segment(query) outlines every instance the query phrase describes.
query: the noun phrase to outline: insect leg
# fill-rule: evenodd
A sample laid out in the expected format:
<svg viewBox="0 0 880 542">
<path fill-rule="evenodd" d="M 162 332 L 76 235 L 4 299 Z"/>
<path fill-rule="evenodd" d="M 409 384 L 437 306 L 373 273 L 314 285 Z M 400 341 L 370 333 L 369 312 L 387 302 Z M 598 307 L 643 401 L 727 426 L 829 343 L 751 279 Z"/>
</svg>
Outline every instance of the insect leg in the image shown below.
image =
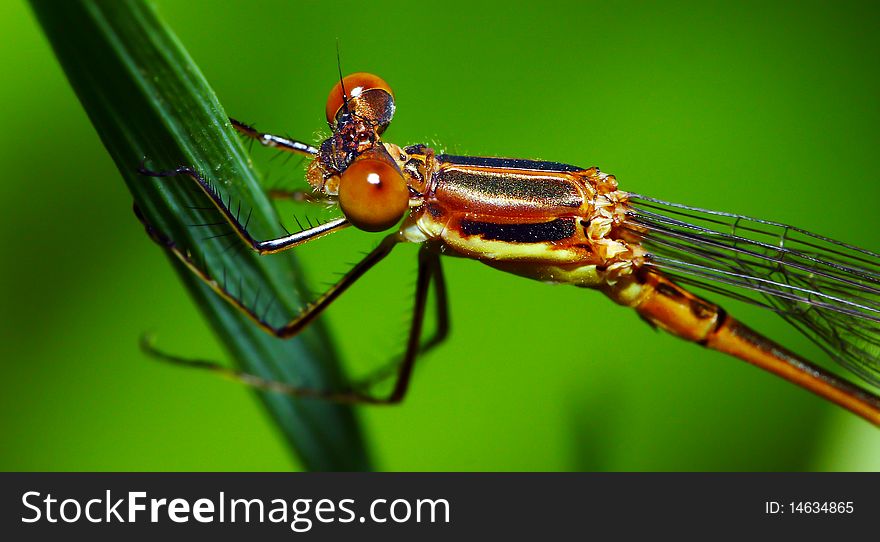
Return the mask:
<svg viewBox="0 0 880 542">
<path fill-rule="evenodd" d="M 155 347 L 151 336 L 145 335 L 141 340 L 141 348 L 147 355 L 166 362 L 185 367 L 211 371 L 229 379 L 260 390 L 274 392 L 301 398 L 319 399 L 343 403 L 375 403 L 372 397 L 363 394 L 356 390 L 348 389 L 333 391 L 294 385 L 279 381 L 267 379 L 250 373 L 222 365 L 216 362 L 209 360 L 187 358 L 168 353 L 160 350 Z"/>
<path fill-rule="evenodd" d="M 397 366 L 397 376 L 391 392 L 386 397 L 377 397 L 369 395 L 374 403 L 381 404 L 397 404 L 406 396 L 415 362 L 423 348 L 420 343 L 428 292 L 432 276 L 439 268 L 439 256 L 423 246 L 419 254 L 418 274 L 416 284 L 415 300 L 406 349 L 403 358 Z M 382 378 L 377 380 L 372 377 L 359 384 L 368 386 Z M 448 329 L 448 325 L 439 327 L 439 330 Z M 444 296 L 445 300 L 445 285 L 443 285 Z"/>
<path fill-rule="evenodd" d="M 426 353 L 444 342 L 449 335 L 450 327 L 447 289 L 441 263 L 439 254 L 431 252 L 426 256 L 430 258 L 429 265 L 431 266 L 431 270 L 435 292 L 436 318 L 437 319 L 436 328 L 432 337 L 423 343 L 420 348 L 420 354 Z"/>
<path fill-rule="evenodd" d="M 307 190 L 291 190 L 271 188 L 266 191 L 266 194 L 271 198 L 277 200 L 288 200 L 298 202 L 316 203 L 325 201 L 324 199 L 317 196 L 311 191 Z"/>
<path fill-rule="evenodd" d="M 418 355 L 423 355 L 442 343 L 448 336 L 450 330 L 447 291 L 439 254 L 428 250 L 423 250 L 420 256 L 420 268 L 421 266 L 421 258 L 424 258 L 424 263 L 430 275 L 428 280 L 433 282 L 436 296 L 435 305 L 437 322 L 435 331 L 431 338 L 421 343 L 418 350 Z M 367 376 L 359 380 L 356 387 L 360 389 L 368 389 L 392 376 L 401 370 L 401 359 L 395 359 L 373 371 Z"/>
<path fill-rule="evenodd" d="M 286 383 L 267 379 L 207 360 L 185 358 L 156 349 L 149 337 L 144 337 L 141 343 L 142 349 L 148 354 L 164 361 L 188 367 L 212 371 L 255 388 L 303 398 L 313 398 L 345 403 L 391 404 L 401 402 L 407 390 L 415 360 L 420 350 L 420 337 L 427 300 L 427 293 L 434 267 L 431 262 L 432 255 L 423 250 L 420 254 L 415 305 L 405 356 L 399 366 L 397 379 L 392 391 L 388 396 L 380 397 L 364 392 L 360 388 L 335 391 L 296 386 Z M 282 328 L 272 328 L 260 320 L 257 315 L 242 305 L 193 264 L 189 258 L 175 247 L 167 247 L 202 279 L 265 329 L 279 336 L 292 336 L 299 332 L 350 285 L 388 254 L 398 241 L 394 234 L 385 238 L 381 244 L 354 268 L 294 320 Z"/>
<path fill-rule="evenodd" d="M 314 301 L 309 304 L 291 321 L 279 327 L 274 326 L 265 321 L 262 317 L 236 297 L 205 270 L 199 267 L 191 255 L 181 249 L 169 238 L 152 226 L 143 216 L 139 208 L 135 206 L 135 213 L 145 227 L 147 232 L 154 241 L 168 250 L 215 292 L 252 320 L 265 331 L 280 338 L 288 338 L 294 336 L 312 321 L 343 292 L 372 267 L 388 255 L 399 240 L 396 233 L 385 237 L 379 245 L 345 274 L 332 286 Z M 302 233 L 307 233 L 312 230 L 306 230 Z"/>
<path fill-rule="evenodd" d="M 197 183 L 202 190 L 210 199 L 239 237 L 255 251 L 261 255 L 277 253 L 337 231 L 350 225 L 346 218 L 334 219 L 324 224 L 285 236 L 273 239 L 260 241 L 254 239 L 243 224 L 238 219 L 235 213 L 224 203 L 220 194 L 195 170 L 186 166 L 181 166 L 173 170 L 161 171 L 153 171 L 146 168 L 143 163 L 137 169 L 142 175 L 154 177 L 170 177 L 180 175 L 188 176 Z"/>
<path fill-rule="evenodd" d="M 440 255 L 424 248 L 419 255 L 419 276 L 416 280 L 416 298 L 412 322 L 403 361 L 395 359 L 369 374 L 368 376 L 358 381 L 355 387 L 359 389 L 368 389 L 397 373 L 397 382 L 391 395 L 387 398 L 387 402 L 397 402 L 403 399 L 409 379 L 409 373 L 417 355 L 422 355 L 442 343 L 449 334 L 449 307 L 446 294 L 446 284 L 440 264 Z M 421 337 L 421 328 L 427 303 L 428 287 L 433 279 L 436 298 L 437 327 L 432 337 L 419 345 Z"/>
<path fill-rule="evenodd" d="M 237 131 L 247 137 L 257 141 L 265 146 L 278 149 L 287 152 L 309 156 L 316 155 L 319 150 L 308 144 L 288 138 L 258 131 L 252 127 L 233 118 L 229 118 L 230 122 Z"/>
<path fill-rule="evenodd" d="M 330 206 L 337 204 L 336 200 L 321 196 L 320 194 L 310 190 L 288 189 L 271 188 L 266 191 L 267 196 L 274 200 L 286 200 L 296 202 L 303 202 L 313 204 L 322 204 Z"/>
</svg>

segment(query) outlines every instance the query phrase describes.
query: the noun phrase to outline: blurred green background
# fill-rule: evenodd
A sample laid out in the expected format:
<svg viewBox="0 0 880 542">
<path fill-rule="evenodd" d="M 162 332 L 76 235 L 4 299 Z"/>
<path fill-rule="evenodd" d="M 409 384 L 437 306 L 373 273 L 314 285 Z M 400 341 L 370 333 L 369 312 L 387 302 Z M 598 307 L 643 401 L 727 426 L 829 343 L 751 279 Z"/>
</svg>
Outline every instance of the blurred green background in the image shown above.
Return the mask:
<svg viewBox="0 0 880 542">
<path fill-rule="evenodd" d="M 442 9 L 419 8 L 412 3 L 158 2 L 160 13 L 174 29 L 234 117 L 309 140 L 323 130 L 324 100 L 336 77 L 336 38 L 344 70 L 377 72 L 394 87 L 399 112 L 385 138 L 400 144 L 427 142 L 449 152 L 538 158 L 599 167 L 618 176 L 623 188 L 665 199 L 783 221 L 878 250 L 876 156 L 880 143 L 879 7 L 871 3 L 604 3 L 533 4 L 444 2 Z M 299 468 L 255 396 L 241 385 L 150 361 L 140 354 L 136 341 L 143 331 L 155 330 L 164 348 L 184 354 L 222 359 L 224 355 L 163 257 L 131 214 L 130 198 L 25 4 L 5 1 L 0 7 L 4 43 L 0 149 L 3 265 L 0 269 L 3 375 L 0 381 L 0 470 L 285 470 Z M 360 408 L 378 468 L 394 470 L 880 470 L 880 432 L 853 416 L 755 368 L 651 330 L 634 315 L 593 292 L 532 282 L 463 259 L 445 262 L 454 324 L 450 341 L 423 360 L 403 406 Z M 378 363 L 402 347 L 415 268 L 415 247 L 402 247 L 325 315 L 343 353 L 359 367 Z M 348 231 L 302 251 L 310 278 L 320 285 L 378 239 L 368 234 Z M 807 356 L 823 360 L 817 349 L 771 313 L 726 303 L 741 319 Z M 257 158 L 271 174 L 288 182 L 301 173 Z"/>
</svg>

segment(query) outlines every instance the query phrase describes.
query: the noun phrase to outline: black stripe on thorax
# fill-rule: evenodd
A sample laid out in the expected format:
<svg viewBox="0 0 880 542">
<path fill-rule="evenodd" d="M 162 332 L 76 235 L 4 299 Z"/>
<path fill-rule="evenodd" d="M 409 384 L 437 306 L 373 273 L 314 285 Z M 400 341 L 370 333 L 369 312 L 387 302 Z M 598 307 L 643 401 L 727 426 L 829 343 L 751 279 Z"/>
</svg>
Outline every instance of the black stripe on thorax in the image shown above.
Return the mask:
<svg viewBox="0 0 880 542">
<path fill-rule="evenodd" d="M 563 172 L 569 172 L 582 171 L 583 168 L 576 166 L 554 162 L 522 159 L 487 157 L 463 156 L 442 154 L 437 156 L 438 162 L 467 166 L 506 169 L 516 169 L 532 171 Z"/>
<path fill-rule="evenodd" d="M 464 219 L 460 221 L 461 232 L 465 236 L 481 236 L 487 240 L 496 240 L 520 243 L 534 243 L 559 241 L 575 235 L 575 218 L 559 218 L 549 222 L 517 224 L 503 224 L 468 220 Z"/>
</svg>

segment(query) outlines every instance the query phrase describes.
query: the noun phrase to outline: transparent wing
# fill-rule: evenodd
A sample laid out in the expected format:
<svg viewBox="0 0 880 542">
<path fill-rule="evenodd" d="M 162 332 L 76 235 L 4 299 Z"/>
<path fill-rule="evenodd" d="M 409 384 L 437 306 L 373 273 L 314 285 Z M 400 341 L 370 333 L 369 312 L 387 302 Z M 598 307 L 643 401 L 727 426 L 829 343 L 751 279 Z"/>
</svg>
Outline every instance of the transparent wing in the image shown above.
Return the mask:
<svg viewBox="0 0 880 542">
<path fill-rule="evenodd" d="M 880 385 L 880 254 L 869 251 L 786 225 L 729 213 L 706 210 L 632 194 L 625 228 L 634 234 L 648 252 L 647 265 L 657 268 L 681 283 L 696 285 L 711 291 L 773 310 L 826 351 L 834 360 L 874 385 Z"/>
</svg>

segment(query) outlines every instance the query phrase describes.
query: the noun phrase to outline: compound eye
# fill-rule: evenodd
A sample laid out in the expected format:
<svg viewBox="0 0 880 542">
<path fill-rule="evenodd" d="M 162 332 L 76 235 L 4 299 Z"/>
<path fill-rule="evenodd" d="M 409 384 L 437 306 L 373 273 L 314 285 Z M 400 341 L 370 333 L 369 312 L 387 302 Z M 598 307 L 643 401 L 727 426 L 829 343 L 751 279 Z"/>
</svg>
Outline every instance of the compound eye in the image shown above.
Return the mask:
<svg viewBox="0 0 880 542">
<path fill-rule="evenodd" d="M 378 132 L 382 133 L 391 121 L 395 111 L 394 98 L 390 86 L 383 80 L 377 76 L 369 73 L 359 72 L 344 77 L 341 82 L 337 82 L 329 94 L 326 107 L 326 117 L 329 124 L 335 128 L 340 115 L 345 111 L 344 104 L 352 115 L 365 119 L 378 128 Z M 346 105 L 343 86 L 349 100 Z"/>
<path fill-rule="evenodd" d="M 407 184 L 399 169 L 388 159 L 376 155 L 359 157 L 341 175 L 338 192 L 339 205 L 346 218 L 357 228 L 371 232 L 377 232 L 386 230 L 393 226 L 403 217 L 409 206 L 409 192 Z"/>
</svg>

